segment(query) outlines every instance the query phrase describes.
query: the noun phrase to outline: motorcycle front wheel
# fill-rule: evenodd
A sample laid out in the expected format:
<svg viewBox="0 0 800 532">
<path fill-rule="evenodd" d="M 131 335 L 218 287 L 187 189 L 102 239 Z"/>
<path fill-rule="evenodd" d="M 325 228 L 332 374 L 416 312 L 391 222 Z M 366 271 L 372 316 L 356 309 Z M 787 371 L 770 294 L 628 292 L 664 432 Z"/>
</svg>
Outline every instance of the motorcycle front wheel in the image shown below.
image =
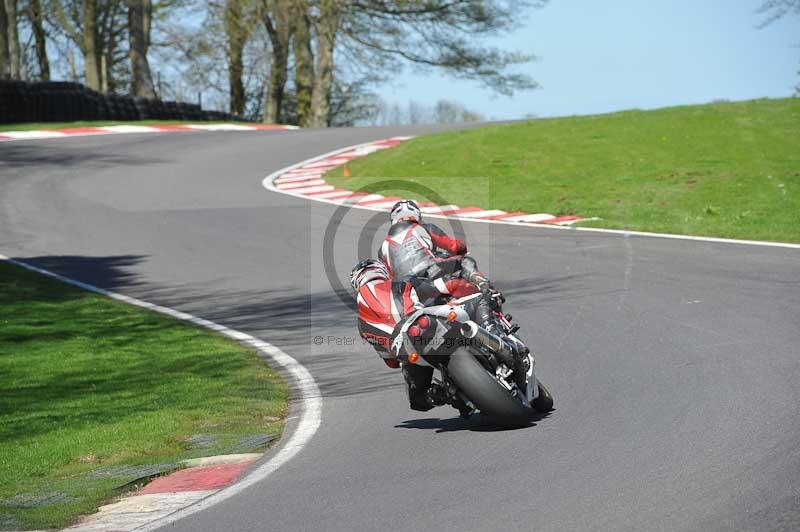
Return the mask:
<svg viewBox="0 0 800 532">
<path fill-rule="evenodd" d="M 452 353 L 448 365 L 448 373 L 460 390 L 482 413 L 498 424 L 510 428 L 515 428 L 527 425 L 532 411 L 509 392 L 475 357 L 467 347 L 461 347 Z"/>
</svg>

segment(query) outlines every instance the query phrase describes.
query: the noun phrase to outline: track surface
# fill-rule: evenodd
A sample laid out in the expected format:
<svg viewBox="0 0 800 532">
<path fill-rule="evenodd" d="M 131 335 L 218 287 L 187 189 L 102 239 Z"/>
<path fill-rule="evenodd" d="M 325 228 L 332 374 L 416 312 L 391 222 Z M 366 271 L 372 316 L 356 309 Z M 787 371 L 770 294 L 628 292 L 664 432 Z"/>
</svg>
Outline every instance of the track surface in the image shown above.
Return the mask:
<svg viewBox="0 0 800 532">
<path fill-rule="evenodd" d="M 481 265 L 509 295 L 508 308 L 538 355 L 539 374 L 554 392 L 557 410 L 527 429 L 500 433 L 479 420 L 461 421 L 447 408 L 417 414 L 407 409 L 400 374 L 385 368 L 367 345 L 314 345 L 314 335 L 354 339 L 354 316 L 341 305 L 321 267 L 331 263 L 342 282 L 355 261 L 362 228 L 384 221 L 369 211 L 351 211 L 338 230 L 335 257 L 322 257 L 322 239 L 335 207 L 269 193 L 259 183 L 271 171 L 333 149 L 421 129 L 359 129 L 276 133 L 211 133 L 85 138 L 0 145 L 0 252 L 94 284 L 201 316 L 259 336 L 279 346 L 311 369 L 324 394 L 323 423 L 310 444 L 294 459 L 258 485 L 221 504 L 176 523 L 170 531 L 343 531 L 612 530 L 800 530 L 800 356 L 800 251 L 464 223 L 467 238 Z"/>
</svg>

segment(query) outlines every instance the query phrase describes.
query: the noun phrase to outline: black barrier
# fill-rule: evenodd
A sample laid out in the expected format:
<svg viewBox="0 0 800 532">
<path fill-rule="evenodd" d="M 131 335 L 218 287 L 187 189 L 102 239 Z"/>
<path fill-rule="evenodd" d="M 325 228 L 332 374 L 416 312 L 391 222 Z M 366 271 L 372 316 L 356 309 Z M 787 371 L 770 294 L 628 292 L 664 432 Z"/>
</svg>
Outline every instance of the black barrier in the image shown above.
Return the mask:
<svg viewBox="0 0 800 532">
<path fill-rule="evenodd" d="M 102 94 L 88 88 L 82 84 L 70 82 L 28 82 L 13 80 L 0 80 L 0 124 L 31 122 L 62 122 L 96 120 L 182 120 L 205 121 L 247 121 L 242 118 L 229 113 L 214 111 L 204 111 L 199 105 L 180 102 L 155 100 L 116 94 Z"/>
</svg>

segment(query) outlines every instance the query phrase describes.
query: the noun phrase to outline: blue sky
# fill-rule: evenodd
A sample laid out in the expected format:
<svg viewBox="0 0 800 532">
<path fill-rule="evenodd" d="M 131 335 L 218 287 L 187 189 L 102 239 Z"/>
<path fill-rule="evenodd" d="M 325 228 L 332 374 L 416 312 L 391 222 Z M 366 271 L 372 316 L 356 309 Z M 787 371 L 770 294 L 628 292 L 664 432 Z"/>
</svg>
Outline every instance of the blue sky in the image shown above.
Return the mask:
<svg viewBox="0 0 800 532">
<path fill-rule="evenodd" d="M 529 115 L 546 116 L 598 113 L 631 108 L 653 108 L 679 104 L 700 103 L 720 99 L 738 100 L 762 97 L 784 97 L 792 94 L 794 86 L 800 84 L 800 16 L 788 16 L 763 29 L 756 28 L 763 16 L 756 13 L 763 0 L 613 0 L 606 2 L 590 0 L 551 0 L 545 8 L 529 10 L 521 28 L 508 36 L 493 40 L 494 45 L 534 53 L 540 59 L 522 68 L 543 86 L 537 90 L 518 93 L 512 98 L 497 96 L 473 83 L 430 74 L 421 75 L 408 70 L 399 79 L 379 88 L 378 93 L 387 100 L 404 104 L 411 99 L 431 105 L 441 98 L 455 100 L 494 119 L 519 118 Z"/>
</svg>

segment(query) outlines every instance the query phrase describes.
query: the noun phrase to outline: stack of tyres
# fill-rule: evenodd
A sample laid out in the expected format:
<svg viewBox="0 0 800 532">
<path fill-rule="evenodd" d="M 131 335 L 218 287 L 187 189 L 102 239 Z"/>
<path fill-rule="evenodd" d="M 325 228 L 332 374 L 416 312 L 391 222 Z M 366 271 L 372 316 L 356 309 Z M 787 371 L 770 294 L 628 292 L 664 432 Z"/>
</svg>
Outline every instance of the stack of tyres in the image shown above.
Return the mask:
<svg viewBox="0 0 800 532">
<path fill-rule="evenodd" d="M 12 100 L 14 88 L 7 80 L 0 80 L 0 122 L 7 123 L 12 122 L 13 104 Z"/>
<path fill-rule="evenodd" d="M 65 95 L 65 90 L 64 85 L 60 84 L 50 88 L 52 89 L 50 97 L 53 101 L 51 108 L 52 113 L 48 120 L 55 121 L 65 121 L 69 120 L 69 114 L 67 108 L 67 103 Z"/>
<path fill-rule="evenodd" d="M 176 120 L 180 118 L 179 108 L 178 107 L 178 103 L 173 101 L 168 101 L 164 103 L 166 110 L 166 119 L 172 120 Z"/>
<path fill-rule="evenodd" d="M 122 111 L 119 100 L 115 95 L 111 94 L 112 95 L 106 95 L 105 100 L 108 107 L 108 119 L 116 121 L 123 120 Z"/>
<path fill-rule="evenodd" d="M 192 104 L 184 103 L 183 106 L 185 115 L 181 118 L 188 120 L 200 121 L 203 120 L 203 115 L 202 110 L 200 106 L 196 104 Z"/>
<path fill-rule="evenodd" d="M 137 108 L 135 104 L 134 98 L 126 95 L 125 100 L 126 115 L 128 120 L 139 120 L 140 118 Z"/>
<path fill-rule="evenodd" d="M 65 83 L 59 82 L 54 82 L 49 85 L 46 96 L 48 101 L 48 109 L 45 121 L 65 121 L 69 120 L 66 106 L 67 104 L 65 96 Z"/>
<path fill-rule="evenodd" d="M 72 113 L 71 120 L 86 120 L 85 116 L 88 114 L 89 110 L 87 99 L 87 93 L 84 91 L 82 86 L 77 84 L 71 83 L 68 89 L 70 95 L 69 98 L 72 102 Z"/>
<path fill-rule="evenodd" d="M 81 93 L 81 103 L 84 120 L 96 120 L 101 119 L 100 107 L 102 99 L 98 93 L 88 90 L 83 90 Z"/>
<path fill-rule="evenodd" d="M 66 82 L 27 82 L 12 80 L 0 80 L 0 123 L 33 122 L 58 122 L 104 120 L 139 120 L 152 119 L 179 120 L 240 120 L 242 119 L 223 112 L 205 111 L 198 105 L 180 102 L 153 100 L 125 95 L 101 94 L 78 83 Z"/>
<path fill-rule="evenodd" d="M 78 93 L 73 85 L 69 84 L 64 87 L 62 92 L 64 103 L 64 111 L 65 115 L 64 120 L 69 121 L 74 121 L 79 119 L 80 115 L 80 111 L 78 103 L 79 98 Z"/>
<path fill-rule="evenodd" d="M 0 116 L 3 122 L 14 123 L 25 121 L 25 114 L 27 99 L 25 96 L 26 88 L 25 83 L 11 80 L 2 80 L 0 83 Z"/>
<path fill-rule="evenodd" d="M 168 115 L 168 111 L 165 102 L 158 100 L 155 102 L 157 109 L 157 116 L 161 119 L 165 119 Z"/>
<path fill-rule="evenodd" d="M 2 80 L 0 80 L 0 122 L 7 122 L 9 118 L 10 114 L 10 109 L 9 92 L 6 83 Z"/>
<path fill-rule="evenodd" d="M 96 109 L 95 120 L 109 120 L 111 115 L 107 100 L 102 94 L 98 94 L 96 102 Z"/>
<path fill-rule="evenodd" d="M 147 106 L 147 100 L 141 97 L 137 97 L 133 99 L 133 103 L 137 111 L 137 116 L 138 114 L 139 119 L 145 120 L 150 118 Z"/>
<path fill-rule="evenodd" d="M 38 107 L 39 103 L 38 90 L 38 86 L 35 84 L 28 84 L 26 87 L 26 96 L 25 107 L 22 113 L 29 121 L 41 121 L 39 118 Z"/>
</svg>

